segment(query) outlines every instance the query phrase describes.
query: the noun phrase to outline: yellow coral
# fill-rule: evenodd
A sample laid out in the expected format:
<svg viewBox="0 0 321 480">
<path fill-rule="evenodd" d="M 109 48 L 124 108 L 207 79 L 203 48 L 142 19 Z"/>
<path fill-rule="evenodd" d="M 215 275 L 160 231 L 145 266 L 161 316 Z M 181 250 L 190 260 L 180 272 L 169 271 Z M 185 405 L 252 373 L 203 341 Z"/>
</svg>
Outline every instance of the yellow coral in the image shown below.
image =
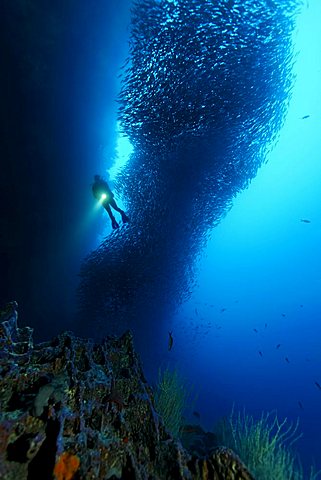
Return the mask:
<svg viewBox="0 0 321 480">
<path fill-rule="evenodd" d="M 203 460 L 202 471 L 202 480 L 208 480 L 209 478 L 209 473 L 208 469 L 207 460 L 205 459 Z"/>
<path fill-rule="evenodd" d="M 60 456 L 57 461 L 54 470 L 54 474 L 57 480 L 71 480 L 78 469 L 80 464 L 80 460 L 78 456 L 71 454 L 67 452 L 63 452 Z"/>
</svg>

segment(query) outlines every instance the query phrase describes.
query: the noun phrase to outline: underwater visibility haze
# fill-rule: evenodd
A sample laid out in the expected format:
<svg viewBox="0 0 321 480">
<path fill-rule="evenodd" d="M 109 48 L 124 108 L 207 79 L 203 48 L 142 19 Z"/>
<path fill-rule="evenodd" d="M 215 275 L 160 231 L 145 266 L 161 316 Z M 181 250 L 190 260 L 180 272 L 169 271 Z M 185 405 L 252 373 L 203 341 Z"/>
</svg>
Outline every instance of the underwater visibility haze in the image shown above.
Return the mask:
<svg viewBox="0 0 321 480">
<path fill-rule="evenodd" d="M 4 1 L 0 44 L 4 52 L 0 78 L 3 95 L 1 157 L 1 303 L 18 300 L 21 323 L 33 327 L 40 341 L 67 329 L 96 340 L 131 329 L 148 380 L 156 384 L 158 369 L 175 368 L 195 392 L 195 400 L 185 412 L 186 421 L 211 431 L 222 417 L 243 409 L 258 419 L 263 412 L 277 411 L 279 417 L 294 423 L 299 419 L 298 431 L 304 435 L 294 443 L 306 472 L 313 463 L 321 469 L 321 215 L 321 89 L 321 4 L 319 0 L 157 0 L 76 2 L 69 0 L 62 6 L 36 1 Z M 92 196 L 91 187 L 95 173 L 108 179 L 119 205 L 127 212 L 128 224 L 115 212 L 119 228 L 112 230 L 106 211 Z"/>
</svg>

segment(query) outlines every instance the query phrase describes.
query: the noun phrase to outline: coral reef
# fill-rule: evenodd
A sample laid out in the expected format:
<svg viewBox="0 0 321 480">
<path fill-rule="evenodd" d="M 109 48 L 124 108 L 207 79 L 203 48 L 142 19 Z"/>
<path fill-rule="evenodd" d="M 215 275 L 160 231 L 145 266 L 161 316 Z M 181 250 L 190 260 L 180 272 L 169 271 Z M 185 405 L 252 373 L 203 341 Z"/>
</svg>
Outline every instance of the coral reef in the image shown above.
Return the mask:
<svg viewBox="0 0 321 480">
<path fill-rule="evenodd" d="M 212 451 L 215 446 L 219 445 L 217 437 L 213 432 L 208 432 L 204 431 L 200 425 L 196 424 L 184 424 L 181 428 L 179 433 L 179 437 L 181 442 L 185 449 L 187 449 L 189 453 L 195 456 L 206 456 Z"/>
<path fill-rule="evenodd" d="M 174 437 L 177 438 L 183 425 L 183 413 L 189 399 L 188 390 L 183 380 L 180 376 L 177 370 L 170 370 L 168 367 L 163 370 L 159 370 L 159 377 L 155 395 L 155 404 L 157 411 L 160 415 L 164 424 Z"/>
<path fill-rule="evenodd" d="M 249 480 L 253 479 L 239 458 L 228 448 L 215 448 L 206 456 L 192 455 L 167 431 L 155 409 L 152 391 L 145 380 L 140 362 L 133 348 L 131 333 L 127 332 L 121 338 L 107 337 L 99 345 L 90 340 L 77 338 L 71 333 L 65 333 L 45 343 L 32 344 L 32 329 L 17 327 L 17 304 L 13 303 L 1 312 L 0 333 L 1 354 L 0 363 L 0 479 L 12 480 L 52 479 L 53 475 L 56 480 L 125 478 L 140 479 L 230 479 Z"/>
</svg>

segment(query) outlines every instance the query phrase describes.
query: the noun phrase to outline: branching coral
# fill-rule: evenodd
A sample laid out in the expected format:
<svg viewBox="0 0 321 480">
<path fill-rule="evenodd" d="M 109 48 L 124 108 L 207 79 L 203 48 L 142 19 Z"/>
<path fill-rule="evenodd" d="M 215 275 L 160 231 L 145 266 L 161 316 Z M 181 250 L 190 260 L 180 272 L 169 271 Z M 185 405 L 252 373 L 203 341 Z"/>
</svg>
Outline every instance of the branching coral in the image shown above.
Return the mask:
<svg viewBox="0 0 321 480">
<path fill-rule="evenodd" d="M 179 435 L 179 431 L 183 424 L 183 412 L 187 404 L 189 396 L 188 390 L 184 381 L 176 369 L 172 371 L 167 368 L 164 370 L 159 369 L 159 377 L 155 395 L 155 406 L 157 411 L 161 416 L 165 426 L 173 436 L 176 439 Z"/>
<path fill-rule="evenodd" d="M 219 423 L 215 432 L 220 441 L 226 446 L 233 449 L 242 459 L 248 467 L 252 474 L 259 480 L 282 480 L 286 479 L 291 480 L 303 480 L 303 473 L 297 457 L 290 447 L 302 436 L 298 432 L 298 421 L 295 423 L 290 423 L 286 418 L 280 422 L 276 414 L 268 413 L 262 413 L 260 419 L 256 420 L 244 411 L 237 414 L 236 415 L 233 408 L 230 416 Z M 310 480 L 315 480 L 319 475 L 311 469 Z"/>
</svg>

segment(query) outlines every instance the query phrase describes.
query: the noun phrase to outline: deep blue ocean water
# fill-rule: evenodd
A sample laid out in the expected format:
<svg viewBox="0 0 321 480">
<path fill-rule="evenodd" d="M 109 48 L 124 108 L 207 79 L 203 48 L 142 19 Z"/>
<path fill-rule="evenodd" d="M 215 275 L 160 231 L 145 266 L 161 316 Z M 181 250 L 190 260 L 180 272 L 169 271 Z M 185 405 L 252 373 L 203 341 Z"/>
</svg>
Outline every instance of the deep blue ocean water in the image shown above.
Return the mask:
<svg viewBox="0 0 321 480">
<path fill-rule="evenodd" d="M 221 414 L 227 415 L 235 402 L 236 406 L 258 416 L 262 410 L 269 411 L 276 409 L 279 415 L 294 420 L 299 417 L 302 436 L 297 445 L 305 463 L 315 461 L 320 469 L 321 451 L 321 392 L 315 385 L 321 374 L 321 213 L 321 89 L 321 39 L 319 25 L 321 18 L 321 3 L 315 0 L 301 15 L 295 40 L 299 54 L 295 67 L 297 76 L 289 111 L 277 145 L 247 190 L 237 196 L 229 213 L 212 232 L 212 237 L 199 265 L 198 287 L 192 298 L 172 322 L 171 327 L 175 333 L 177 344 L 173 355 L 190 380 L 200 391 L 198 406 L 203 423 L 210 428 Z M 312 223 L 302 222 L 305 218 Z"/>
<path fill-rule="evenodd" d="M 230 413 L 233 404 L 258 418 L 262 411 L 277 411 L 280 417 L 293 421 L 299 418 L 302 437 L 297 444 L 303 463 L 321 465 L 321 392 L 314 382 L 321 383 L 321 219 L 320 215 L 321 195 L 321 61 L 321 3 L 315 0 L 305 7 L 299 17 L 293 40 L 298 54 L 294 68 L 296 77 L 290 106 L 276 146 L 247 189 L 237 195 L 229 212 L 212 231 L 210 240 L 198 264 L 197 285 L 190 300 L 163 327 L 164 363 L 178 368 L 199 395 L 195 408 L 200 414 L 200 424 L 210 430 L 219 418 Z M 124 138 L 119 145 L 120 167 L 130 146 Z M 173 331 L 174 345 L 171 351 L 167 351 L 167 331 Z M 112 178 L 118 162 L 110 172 Z"/>
</svg>

